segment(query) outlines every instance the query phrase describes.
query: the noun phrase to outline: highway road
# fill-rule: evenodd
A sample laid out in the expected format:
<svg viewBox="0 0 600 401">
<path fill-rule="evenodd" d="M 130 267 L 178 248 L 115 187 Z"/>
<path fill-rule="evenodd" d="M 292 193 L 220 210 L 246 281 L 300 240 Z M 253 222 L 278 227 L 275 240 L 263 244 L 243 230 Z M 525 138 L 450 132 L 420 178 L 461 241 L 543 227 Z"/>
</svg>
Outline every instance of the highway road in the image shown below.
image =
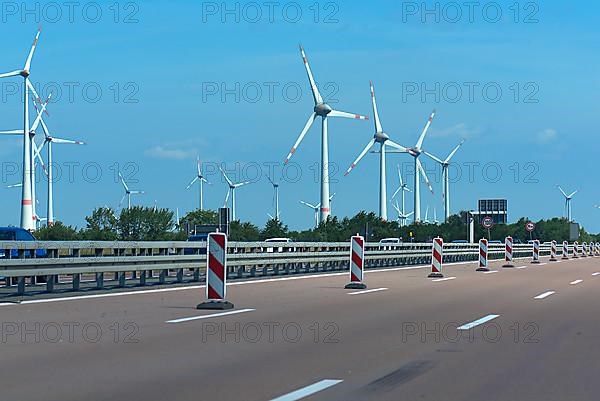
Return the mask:
<svg viewBox="0 0 600 401">
<path fill-rule="evenodd" d="M 108 293 L 97 296 L 29 300 L 20 304 L 1 304 L 2 340 L 0 351 L 2 400 L 162 400 L 240 400 L 244 401 L 343 400 L 468 400 L 472 401 L 517 400 L 596 400 L 600 367 L 600 322 L 598 316 L 600 285 L 600 258 L 587 258 L 530 265 L 529 260 L 517 260 L 513 269 L 500 268 L 501 262 L 492 262 L 490 273 L 476 273 L 474 262 L 445 266 L 443 281 L 428 279 L 426 266 L 366 272 L 367 293 L 343 289 L 349 277 L 346 273 L 236 283 L 228 287 L 228 298 L 237 306 L 232 312 L 197 311 L 194 306 L 203 300 L 204 287 L 153 289 L 129 293 Z"/>
</svg>

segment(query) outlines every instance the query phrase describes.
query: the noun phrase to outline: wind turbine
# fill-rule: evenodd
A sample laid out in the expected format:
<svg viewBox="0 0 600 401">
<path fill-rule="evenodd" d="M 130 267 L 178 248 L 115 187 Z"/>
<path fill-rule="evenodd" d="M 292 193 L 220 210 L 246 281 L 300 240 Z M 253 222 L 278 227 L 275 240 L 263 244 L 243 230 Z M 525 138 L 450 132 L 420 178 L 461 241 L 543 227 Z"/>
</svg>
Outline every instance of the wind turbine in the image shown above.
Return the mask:
<svg viewBox="0 0 600 401">
<path fill-rule="evenodd" d="M 428 218 L 429 206 L 428 204 L 426 207 L 425 218 L 424 222 L 427 224 L 430 224 L 430 222 Z"/>
<path fill-rule="evenodd" d="M 392 204 L 394 208 L 398 214 L 398 221 L 400 222 L 400 226 L 402 227 L 406 226 L 406 222 L 409 217 L 415 213 L 411 212 L 407 214 L 402 210 L 400 210 L 400 208 L 398 204 L 398 200 L 396 199 L 395 205 L 393 202 Z"/>
<path fill-rule="evenodd" d="M 565 192 L 560 186 L 557 186 L 561 193 L 564 195 L 565 199 L 565 213 L 566 211 L 568 221 L 570 222 L 572 221 L 571 208 L 571 201 L 573 197 L 578 191 L 578 190 L 575 191 L 568 195 Z"/>
<path fill-rule="evenodd" d="M 444 161 L 431 154 L 425 151 L 422 153 L 424 153 L 442 166 L 443 193 L 442 196 L 444 201 L 445 213 L 445 221 L 447 221 L 450 216 L 450 210 L 449 187 L 449 173 L 448 169 L 450 164 L 450 162 L 453 157 L 464 142 L 464 138 L 454 149 L 448 156 Z"/>
<path fill-rule="evenodd" d="M 288 163 L 317 117 L 321 117 L 322 121 L 321 146 L 321 164 L 320 217 L 320 221 L 326 221 L 331 212 L 329 197 L 329 161 L 328 138 L 328 118 L 332 117 L 336 117 L 365 120 L 369 118 L 356 114 L 333 110 L 331 106 L 324 101 L 315 83 L 309 64 L 302 46 L 300 46 L 301 53 L 310 84 L 315 104 L 313 111 L 301 133 L 286 158 L 284 164 Z"/>
<path fill-rule="evenodd" d="M 384 132 L 379 118 L 376 101 L 373 83 L 371 81 L 370 85 L 375 127 L 375 133 L 373 137 L 356 159 L 349 167 L 345 174 L 346 177 L 358 163 L 376 143 L 380 143 L 380 148 L 379 152 L 380 156 L 380 166 L 379 170 L 380 182 L 379 205 L 379 215 L 382 220 L 387 220 L 387 199 L 386 176 L 386 144 L 403 152 L 407 152 L 407 149 L 400 145 L 390 140 L 388 135 Z"/>
<path fill-rule="evenodd" d="M 219 165 L 219 168 L 222 174 L 229 186 L 229 190 L 228 191 L 225 199 L 224 206 L 226 206 L 228 202 L 230 195 L 231 197 L 231 220 L 236 222 L 236 209 L 235 194 L 235 190 L 250 183 L 250 181 L 242 182 L 234 184 L 225 173 L 223 169 Z"/>
<path fill-rule="evenodd" d="M 21 228 L 28 230 L 35 230 L 35 217 L 33 213 L 32 194 L 32 175 L 31 152 L 31 144 L 29 135 L 23 135 L 24 140 L 23 145 L 23 165 L 21 211 Z M 29 89 L 32 85 L 29 81 L 31 63 L 41 31 L 41 25 L 34 40 L 24 66 L 22 70 L 18 70 L 8 73 L 0 74 L 0 78 L 5 78 L 19 76 L 24 77 L 24 85 L 23 96 L 24 110 L 23 131 L 28 133 L 30 129 L 29 122 Z"/>
<path fill-rule="evenodd" d="M 401 190 L 401 194 L 402 214 L 406 216 L 405 203 L 405 192 L 411 192 L 411 190 L 409 189 L 407 184 L 403 182 L 400 165 L 398 165 L 397 168 L 400 185 L 397 190 L 393 194 L 391 199 L 393 200 L 398 194 Z M 411 215 L 413 214 L 412 212 Z"/>
<path fill-rule="evenodd" d="M 273 202 L 275 207 L 275 219 L 279 221 L 280 220 L 279 199 L 279 182 L 274 182 L 271 178 L 271 177 L 267 175 L 267 177 L 272 186 L 273 186 L 274 192 Z"/>
<path fill-rule="evenodd" d="M 196 177 L 192 180 L 186 188 L 187 189 L 191 188 L 191 187 L 194 183 L 198 181 L 199 183 L 199 210 L 203 211 L 203 184 L 206 183 L 210 184 L 203 175 L 202 171 L 201 170 L 201 163 L 199 157 L 197 159 L 197 173 Z"/>
<path fill-rule="evenodd" d="M 315 217 L 314 215 L 315 221 L 315 227 L 316 229 L 319 225 L 319 215 L 321 204 L 321 203 L 314 205 L 301 200 L 300 199 L 300 203 L 310 208 L 314 211 Z M 336 192 L 329 197 L 330 204 L 331 203 L 336 194 Z"/>
<path fill-rule="evenodd" d="M 47 156 L 48 168 L 46 173 L 48 181 L 47 204 L 47 225 L 50 226 L 54 224 L 53 190 L 53 171 L 52 167 L 53 163 L 53 154 L 52 152 L 53 144 L 62 144 L 85 145 L 85 142 L 59 138 L 53 136 L 47 126 L 42 117 L 44 109 L 38 110 L 34 100 L 34 107 L 38 112 L 39 120 L 43 129 L 45 137 L 44 142 L 37 152 L 36 156 L 40 158 L 39 154 L 43 146 L 47 145 Z M 35 146 L 35 142 L 33 142 L 34 148 Z"/>
<path fill-rule="evenodd" d="M 134 190 L 130 190 L 120 172 L 118 174 L 121 182 L 125 190 L 125 193 L 121 200 L 119 204 L 119 208 L 121 206 L 126 197 L 127 197 L 128 203 L 128 210 L 131 209 L 131 195 L 140 195 L 145 193 L 144 191 Z"/>
<path fill-rule="evenodd" d="M 439 220 L 437 218 L 437 213 L 435 205 L 434 207 L 434 218 L 433 222 L 436 226 L 437 225 L 439 224 Z"/>
<path fill-rule="evenodd" d="M 436 113 L 434 108 L 415 146 L 407 149 L 406 152 L 414 158 L 414 222 L 421 222 L 420 195 L 420 181 L 419 176 L 422 176 L 432 194 L 433 194 L 433 190 L 425 172 L 419 159 L 419 157 L 423 152 L 422 145 L 428 130 Z M 405 152 L 391 151 L 389 153 L 403 153 Z"/>
</svg>

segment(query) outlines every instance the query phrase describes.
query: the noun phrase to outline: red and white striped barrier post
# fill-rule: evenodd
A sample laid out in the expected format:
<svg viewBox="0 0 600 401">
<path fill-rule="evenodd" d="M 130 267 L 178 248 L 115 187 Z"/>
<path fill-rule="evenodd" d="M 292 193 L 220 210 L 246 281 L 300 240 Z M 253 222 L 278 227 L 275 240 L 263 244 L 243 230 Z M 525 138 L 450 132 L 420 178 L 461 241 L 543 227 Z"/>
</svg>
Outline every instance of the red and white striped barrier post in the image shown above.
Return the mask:
<svg viewBox="0 0 600 401">
<path fill-rule="evenodd" d="M 479 242 L 479 267 L 475 270 L 479 272 L 484 272 L 489 271 L 488 264 L 488 243 L 487 239 L 481 239 Z"/>
<path fill-rule="evenodd" d="M 595 256 L 600 256 L 600 243 L 597 243 L 596 241 L 595 246 Z"/>
<path fill-rule="evenodd" d="M 345 286 L 346 289 L 365 289 L 368 287 L 363 283 L 364 271 L 364 253 L 365 255 L 364 246 L 364 237 L 357 235 L 351 237 L 350 250 L 350 283 Z"/>
<path fill-rule="evenodd" d="M 505 238 L 505 264 L 502 266 L 506 268 L 514 267 L 513 260 L 513 237 L 509 236 Z"/>
<path fill-rule="evenodd" d="M 579 246 L 578 241 L 574 241 L 573 246 L 573 254 L 572 258 L 579 258 Z"/>
<path fill-rule="evenodd" d="M 562 252 L 562 259 L 566 260 L 569 259 L 568 243 L 567 241 L 563 241 Z"/>
<path fill-rule="evenodd" d="M 549 261 L 553 262 L 558 260 L 556 258 L 557 252 L 557 242 L 554 240 L 552 240 L 551 243 L 551 252 Z"/>
<path fill-rule="evenodd" d="M 217 232 L 208 234 L 207 249 L 206 286 L 206 301 L 198 305 L 196 309 L 222 310 L 231 309 L 235 306 L 230 302 L 225 300 L 226 296 L 226 291 L 227 269 L 226 265 L 227 253 L 227 238 L 226 234 Z"/>
<path fill-rule="evenodd" d="M 432 258 L 431 273 L 427 276 L 430 278 L 443 278 L 442 269 L 443 271 L 443 239 L 439 237 L 433 238 L 432 249 Z"/>
<path fill-rule="evenodd" d="M 588 252 L 587 247 L 587 243 L 585 242 L 582 243 L 582 248 L 581 257 L 585 257 L 589 256 L 587 254 Z"/>
<path fill-rule="evenodd" d="M 532 262 L 530 263 L 535 264 L 539 264 L 540 262 L 539 258 L 540 256 L 540 241 L 538 240 L 534 240 L 532 246 L 533 244 Z"/>
</svg>

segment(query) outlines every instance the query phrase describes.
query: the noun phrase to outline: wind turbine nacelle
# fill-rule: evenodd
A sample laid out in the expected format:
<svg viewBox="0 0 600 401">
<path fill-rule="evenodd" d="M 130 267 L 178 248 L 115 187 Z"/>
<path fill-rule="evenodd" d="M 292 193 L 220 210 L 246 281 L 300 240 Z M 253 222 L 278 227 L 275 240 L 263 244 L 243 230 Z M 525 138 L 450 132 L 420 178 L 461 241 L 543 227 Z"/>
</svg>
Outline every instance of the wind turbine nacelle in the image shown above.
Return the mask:
<svg viewBox="0 0 600 401">
<path fill-rule="evenodd" d="M 322 103 L 317 105 L 314 108 L 314 112 L 318 115 L 323 117 L 328 115 L 333 110 L 328 104 Z"/>
<path fill-rule="evenodd" d="M 375 133 L 374 137 L 377 143 L 383 143 L 388 140 L 389 140 L 389 136 L 386 133 L 382 132 L 379 132 Z"/>
<path fill-rule="evenodd" d="M 30 72 L 27 70 L 23 70 L 18 74 L 24 78 L 26 78 L 30 76 Z"/>
<path fill-rule="evenodd" d="M 420 149 L 414 148 L 411 148 L 407 149 L 408 153 L 415 157 L 420 155 L 422 153 Z"/>
</svg>

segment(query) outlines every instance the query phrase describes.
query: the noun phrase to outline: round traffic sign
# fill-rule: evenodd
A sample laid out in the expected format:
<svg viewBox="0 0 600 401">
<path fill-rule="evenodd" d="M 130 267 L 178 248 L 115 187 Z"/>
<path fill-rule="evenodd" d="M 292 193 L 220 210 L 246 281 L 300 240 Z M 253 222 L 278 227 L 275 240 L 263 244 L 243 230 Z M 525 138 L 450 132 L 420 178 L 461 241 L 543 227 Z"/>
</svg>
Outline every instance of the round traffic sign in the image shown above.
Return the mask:
<svg viewBox="0 0 600 401">
<path fill-rule="evenodd" d="M 484 228 L 489 229 L 493 227 L 494 223 L 493 217 L 487 216 L 485 217 L 484 217 L 482 221 L 482 225 Z"/>
<path fill-rule="evenodd" d="M 528 232 L 533 232 L 535 229 L 535 223 L 531 222 L 527 222 L 529 223 L 526 223 L 525 228 Z"/>
</svg>

